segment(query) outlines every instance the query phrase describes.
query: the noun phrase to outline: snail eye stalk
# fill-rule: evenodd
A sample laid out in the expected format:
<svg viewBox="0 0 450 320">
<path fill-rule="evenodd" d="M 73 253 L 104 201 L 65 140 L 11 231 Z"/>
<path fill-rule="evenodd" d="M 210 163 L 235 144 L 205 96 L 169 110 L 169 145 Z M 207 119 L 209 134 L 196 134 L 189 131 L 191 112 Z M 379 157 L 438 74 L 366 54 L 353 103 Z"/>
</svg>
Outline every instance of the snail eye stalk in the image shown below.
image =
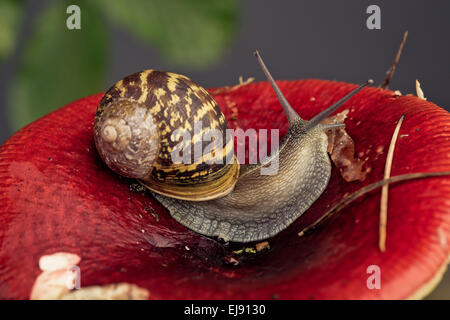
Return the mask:
<svg viewBox="0 0 450 320">
<path fill-rule="evenodd" d="M 301 119 L 301 118 L 289 103 L 278 86 L 270 73 L 258 51 L 255 51 L 254 53 L 267 79 L 271 85 L 277 96 L 281 104 L 288 119 L 290 127 L 294 123 L 300 121 L 305 121 Z"/>
<path fill-rule="evenodd" d="M 344 128 L 345 127 L 345 123 L 337 123 L 335 124 L 325 124 L 323 125 L 323 129 L 324 131 L 334 129 Z"/>
<path fill-rule="evenodd" d="M 329 116 L 341 106 L 357 93 L 363 89 L 365 87 L 374 83 L 372 79 L 370 79 L 365 83 L 356 88 L 338 101 L 334 104 L 321 112 L 308 121 L 306 125 L 306 131 L 310 130 L 327 118 Z"/>
</svg>

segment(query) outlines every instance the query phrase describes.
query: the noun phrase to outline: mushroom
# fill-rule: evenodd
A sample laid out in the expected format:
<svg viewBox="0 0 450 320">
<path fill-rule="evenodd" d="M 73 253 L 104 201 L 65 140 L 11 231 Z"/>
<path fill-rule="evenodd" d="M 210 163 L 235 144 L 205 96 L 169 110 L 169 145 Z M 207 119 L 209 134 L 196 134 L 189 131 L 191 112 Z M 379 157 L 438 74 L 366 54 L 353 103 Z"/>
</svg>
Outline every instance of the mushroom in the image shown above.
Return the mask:
<svg viewBox="0 0 450 320">
<path fill-rule="evenodd" d="M 150 193 L 130 188 L 136 181 L 116 175 L 104 165 L 96 151 L 92 134 L 92 122 L 96 108 L 103 94 L 95 95 L 78 100 L 40 119 L 19 131 L 0 147 L 0 299 L 28 299 L 39 272 L 39 257 L 60 252 L 75 254 L 81 258 L 79 265 L 83 286 L 106 286 L 116 283 L 134 284 L 147 290 L 153 299 L 394 299 L 425 297 L 438 282 L 446 268 L 449 254 L 450 214 L 450 177 L 437 177 L 406 181 L 390 185 L 386 250 L 383 254 L 378 248 L 379 190 L 368 193 L 299 237 L 299 233 L 314 222 L 346 195 L 382 179 L 386 151 L 398 119 L 405 114 L 392 165 L 391 176 L 417 172 L 450 171 L 450 114 L 432 103 L 413 96 L 399 96 L 389 90 L 371 88 L 352 99 L 346 121 L 346 129 L 355 142 L 355 154 L 363 154 L 369 172 L 363 181 L 346 182 L 334 166 L 328 188 L 306 213 L 287 229 L 271 239 L 266 249 L 232 256 L 240 247 L 233 243 L 225 244 L 189 230 L 175 221 Z M 230 127 L 251 128 L 281 128 L 280 138 L 287 132 L 287 125 L 279 104 L 268 82 L 246 84 L 229 90 L 210 90 L 227 117 L 235 115 Z M 293 107 L 308 119 L 354 88 L 352 84 L 317 80 L 279 81 L 280 87 Z M 368 288 L 368 281 L 374 269 L 370 266 L 378 266 L 381 273 L 381 288 Z"/>
</svg>

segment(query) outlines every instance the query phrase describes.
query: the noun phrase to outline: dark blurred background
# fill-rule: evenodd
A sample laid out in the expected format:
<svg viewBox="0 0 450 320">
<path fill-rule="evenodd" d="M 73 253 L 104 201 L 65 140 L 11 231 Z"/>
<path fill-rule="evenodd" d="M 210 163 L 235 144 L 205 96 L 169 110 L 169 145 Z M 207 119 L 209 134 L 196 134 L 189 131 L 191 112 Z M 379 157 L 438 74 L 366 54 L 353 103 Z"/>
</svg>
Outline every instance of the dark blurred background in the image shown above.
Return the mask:
<svg viewBox="0 0 450 320">
<path fill-rule="evenodd" d="M 447 110 L 450 105 L 449 83 L 450 77 L 450 43 L 448 39 L 450 2 L 446 0 L 388 0 L 382 1 L 348 0 L 344 1 L 326 0 L 303 1 L 281 0 L 128 0 L 42 1 L 0 0 L 0 144 L 21 127 L 45 114 L 81 97 L 104 91 L 126 75 L 148 68 L 159 69 L 185 74 L 204 87 L 212 87 L 237 84 L 239 76 L 264 79 L 252 53 L 255 49 L 259 49 L 276 79 L 318 78 L 358 83 L 372 77 L 377 84 L 381 83 L 395 55 L 405 30 L 410 32 L 394 77 L 389 88 L 415 94 L 415 79 L 419 80 L 426 97 Z M 81 8 L 81 30 L 68 30 L 66 26 L 67 8 L 72 3 Z M 374 4 L 381 8 L 381 30 L 370 30 L 366 27 L 367 7 Z M 429 298 L 450 299 L 450 274 L 444 280 Z"/>
</svg>

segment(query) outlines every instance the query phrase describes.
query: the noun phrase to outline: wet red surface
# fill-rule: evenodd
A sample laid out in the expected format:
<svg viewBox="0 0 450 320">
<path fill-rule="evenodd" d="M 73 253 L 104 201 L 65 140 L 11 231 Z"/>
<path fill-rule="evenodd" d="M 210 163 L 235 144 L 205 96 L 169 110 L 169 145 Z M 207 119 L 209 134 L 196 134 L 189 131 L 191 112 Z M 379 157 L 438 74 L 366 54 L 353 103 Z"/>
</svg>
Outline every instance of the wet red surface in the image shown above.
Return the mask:
<svg viewBox="0 0 450 320">
<path fill-rule="evenodd" d="M 152 299 L 272 299 L 339 299 L 406 298 L 430 281 L 449 256 L 450 214 L 450 178 L 442 177 L 402 182 L 390 186 L 386 253 L 378 251 L 379 190 L 367 194 L 327 220 L 317 228 L 301 237 L 296 234 L 348 194 L 368 184 L 382 179 L 387 149 L 396 124 L 401 114 L 405 114 L 393 161 L 391 176 L 407 173 L 450 170 L 450 114 L 433 104 L 411 96 L 395 96 L 392 91 L 367 87 L 340 108 L 350 110 L 346 121 L 347 131 L 355 141 L 356 155 L 365 161 L 364 168 L 370 171 L 363 182 L 345 182 L 334 167 L 329 186 L 315 204 L 291 226 L 269 241 L 270 250 L 233 256 L 240 262 L 236 265 L 230 258 L 231 251 L 243 247 L 237 244 L 225 245 L 190 231 L 172 219 L 166 210 L 150 194 L 133 191 L 133 180 L 119 177 L 103 164 L 93 144 L 92 125 L 95 111 L 102 94 L 78 100 L 22 129 L 0 147 L 0 298 L 25 299 L 29 297 L 33 283 L 40 272 L 38 262 L 42 255 L 63 251 L 81 256 L 81 286 L 126 282 L 133 283 L 149 290 Z M 229 92 L 225 90 L 214 96 L 229 120 L 230 127 L 253 128 L 280 128 L 281 137 L 287 130 L 287 121 L 270 86 L 264 82 L 243 86 Z M 279 83 L 291 105 L 307 120 L 346 94 L 356 86 L 338 82 L 307 80 Z M 381 267 L 381 290 L 369 290 L 366 285 L 367 269 L 371 264 Z"/>
</svg>

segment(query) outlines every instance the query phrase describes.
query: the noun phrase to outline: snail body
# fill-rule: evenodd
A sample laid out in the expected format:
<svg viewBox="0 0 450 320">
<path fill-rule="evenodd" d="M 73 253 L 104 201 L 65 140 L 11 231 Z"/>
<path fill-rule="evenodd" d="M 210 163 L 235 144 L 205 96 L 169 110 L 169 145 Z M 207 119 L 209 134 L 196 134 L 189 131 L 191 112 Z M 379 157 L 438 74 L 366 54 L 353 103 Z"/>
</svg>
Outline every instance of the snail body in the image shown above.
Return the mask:
<svg viewBox="0 0 450 320">
<path fill-rule="evenodd" d="M 284 229 L 308 209 L 321 194 L 328 184 L 331 170 L 331 166 L 327 153 L 327 137 L 322 128 L 318 128 L 306 134 L 304 128 L 301 123 L 295 123 L 289 130 L 280 145 L 279 152 L 279 166 L 277 175 L 261 175 L 258 166 L 243 172 L 239 178 L 234 190 L 225 197 L 203 202 L 195 202 L 182 201 L 156 194 L 156 198 L 169 210 L 173 218 L 191 229 L 208 236 L 216 236 L 226 241 L 246 242 L 255 241 L 271 237 Z"/>
<path fill-rule="evenodd" d="M 111 88 L 100 102 L 94 123 L 95 142 L 101 156 L 111 169 L 124 176 L 136 178 L 151 190 L 160 203 L 167 208 L 173 218 L 190 229 L 204 235 L 220 237 L 226 241 L 247 242 L 262 240 L 273 236 L 286 228 L 309 208 L 325 190 L 331 174 L 331 165 L 327 150 L 328 141 L 326 131 L 344 124 L 324 125 L 320 123 L 341 105 L 370 82 L 360 86 L 336 103 L 308 121 L 303 120 L 287 102 L 258 53 L 256 53 L 259 63 L 278 97 L 289 122 L 289 129 L 278 149 L 257 165 L 240 166 L 234 154 L 233 140 L 226 136 L 226 120 L 213 98 L 203 89 L 184 76 L 158 71 L 149 70 L 129 76 Z M 204 158 L 198 159 L 191 164 L 174 164 L 169 155 L 174 143 L 171 131 L 181 127 L 191 131 L 195 119 L 205 121 L 208 128 L 219 129 L 224 135 L 226 142 L 218 154 L 224 163 L 206 163 Z M 275 158 L 279 162 L 277 174 L 263 175 L 260 170 L 270 165 Z M 196 143 L 195 134 L 191 144 Z"/>
</svg>

